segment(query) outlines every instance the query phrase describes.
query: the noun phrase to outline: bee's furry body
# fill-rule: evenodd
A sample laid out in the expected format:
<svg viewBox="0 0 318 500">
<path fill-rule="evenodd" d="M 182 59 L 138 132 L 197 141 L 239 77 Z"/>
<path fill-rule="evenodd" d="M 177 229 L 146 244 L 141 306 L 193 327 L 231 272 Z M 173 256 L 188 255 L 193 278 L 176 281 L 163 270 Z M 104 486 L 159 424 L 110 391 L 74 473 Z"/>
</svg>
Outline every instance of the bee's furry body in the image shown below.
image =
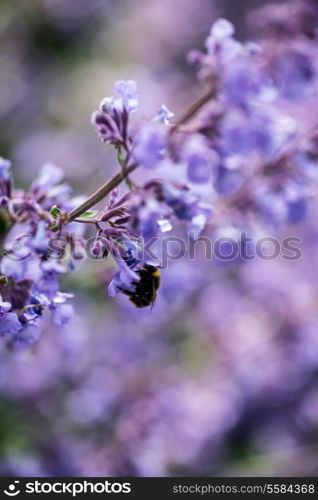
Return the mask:
<svg viewBox="0 0 318 500">
<path fill-rule="evenodd" d="M 157 291 L 160 285 L 160 270 L 154 266 L 146 264 L 143 269 L 137 270 L 136 273 L 140 276 L 140 280 L 133 283 L 135 287 L 135 291 L 126 290 L 122 288 L 120 290 L 129 297 L 129 299 L 136 307 L 140 308 L 147 307 L 152 305 L 156 299 Z"/>
</svg>

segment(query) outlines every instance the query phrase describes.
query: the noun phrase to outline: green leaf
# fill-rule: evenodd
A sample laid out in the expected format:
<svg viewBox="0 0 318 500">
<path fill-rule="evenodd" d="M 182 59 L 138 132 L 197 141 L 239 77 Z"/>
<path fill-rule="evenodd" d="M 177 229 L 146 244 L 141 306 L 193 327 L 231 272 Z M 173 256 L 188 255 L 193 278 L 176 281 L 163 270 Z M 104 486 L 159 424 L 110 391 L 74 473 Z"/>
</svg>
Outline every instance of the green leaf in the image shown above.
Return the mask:
<svg viewBox="0 0 318 500">
<path fill-rule="evenodd" d="M 125 159 L 122 152 L 121 148 L 119 147 L 117 150 L 117 158 L 119 163 L 121 167 L 123 167 L 125 162 Z"/>
<path fill-rule="evenodd" d="M 61 213 L 61 210 L 56 206 L 58 205 L 53 205 L 50 211 L 50 215 L 51 214 L 54 219 L 55 217 L 55 219 L 59 217 Z"/>
<path fill-rule="evenodd" d="M 55 232 L 59 230 L 60 226 L 57 224 L 54 223 L 50 225 L 50 230 L 53 232 Z"/>
<path fill-rule="evenodd" d="M 94 218 L 97 214 L 99 212 L 95 211 L 87 211 L 80 215 L 82 216 L 79 217 L 84 218 L 88 218 L 86 219 Z"/>
</svg>

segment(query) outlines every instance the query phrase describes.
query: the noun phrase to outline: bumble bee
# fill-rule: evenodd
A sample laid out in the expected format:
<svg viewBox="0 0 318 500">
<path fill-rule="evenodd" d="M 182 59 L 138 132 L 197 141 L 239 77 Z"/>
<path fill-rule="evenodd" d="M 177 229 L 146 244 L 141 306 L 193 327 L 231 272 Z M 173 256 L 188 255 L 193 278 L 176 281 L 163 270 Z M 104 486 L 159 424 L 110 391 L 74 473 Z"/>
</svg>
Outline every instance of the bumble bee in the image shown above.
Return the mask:
<svg viewBox="0 0 318 500">
<path fill-rule="evenodd" d="M 129 299 L 136 307 L 141 308 L 150 306 L 154 306 L 153 305 L 156 299 L 157 291 L 160 285 L 160 270 L 154 266 L 147 264 L 141 269 L 135 272 L 140 276 L 140 280 L 138 282 L 134 282 L 135 287 L 135 291 L 126 290 L 121 288 L 121 291 L 125 294 L 129 296 Z"/>
</svg>

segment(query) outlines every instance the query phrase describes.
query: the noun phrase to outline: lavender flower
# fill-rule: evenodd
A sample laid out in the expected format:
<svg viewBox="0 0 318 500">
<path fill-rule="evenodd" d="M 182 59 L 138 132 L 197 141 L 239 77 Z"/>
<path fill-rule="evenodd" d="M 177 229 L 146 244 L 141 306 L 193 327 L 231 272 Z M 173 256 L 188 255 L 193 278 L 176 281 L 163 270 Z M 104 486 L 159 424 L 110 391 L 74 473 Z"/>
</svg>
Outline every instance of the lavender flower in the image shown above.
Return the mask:
<svg viewBox="0 0 318 500">
<path fill-rule="evenodd" d="M 232 36 L 234 33 L 234 26 L 228 21 L 224 19 L 219 19 L 212 25 L 209 36 L 206 41 L 206 47 L 209 54 L 221 59 L 222 61 L 227 62 L 236 55 L 238 54 L 242 47 L 242 46 L 238 41 L 234 40 Z"/>
<path fill-rule="evenodd" d="M 69 304 L 62 304 L 54 309 L 52 313 L 52 320 L 53 324 L 59 327 L 60 327 L 68 323 L 73 316 L 74 315 L 74 311 L 73 307 Z"/>
<path fill-rule="evenodd" d="M 172 112 L 163 104 L 159 109 L 154 119 L 154 121 L 159 121 L 157 122 L 164 124 L 162 125 L 169 126 L 170 124 L 170 120 L 174 118 L 174 113 Z"/>
<path fill-rule="evenodd" d="M 0 158 L 0 179 L 3 179 L 4 181 L 8 181 L 10 178 L 11 162 L 1 157 Z"/>
<path fill-rule="evenodd" d="M 217 153 L 210 148 L 202 136 L 198 135 L 193 135 L 186 143 L 183 150 L 183 158 L 187 168 L 187 174 L 189 181 L 198 184 L 203 184 L 207 183 L 215 172 L 219 162 L 219 157 Z"/>
<path fill-rule="evenodd" d="M 116 111 L 121 112 L 125 110 L 128 112 L 134 112 L 138 108 L 139 100 L 138 96 L 137 85 L 135 81 L 131 80 L 127 81 L 118 81 L 114 83 L 113 90 L 114 96 L 105 98 L 101 103 L 101 110 L 111 115 Z"/>
<path fill-rule="evenodd" d="M 136 272 L 127 265 L 123 260 L 117 259 L 116 262 L 118 266 L 118 270 L 115 274 L 108 288 L 108 296 L 113 297 L 116 295 L 122 290 L 126 290 L 133 291 L 135 288 L 135 283 L 139 281 L 140 278 Z"/>
<path fill-rule="evenodd" d="M 128 153 L 129 144 L 131 140 L 128 128 L 128 122 L 129 114 L 137 110 L 139 101 L 137 93 L 137 84 L 133 81 L 117 81 L 114 85 L 114 96 L 104 98 L 100 105 L 100 111 L 95 112 L 92 117 L 92 122 L 97 128 L 98 133 L 104 142 L 108 142 L 116 146 L 119 152 L 123 145 Z"/>
<path fill-rule="evenodd" d="M 18 331 L 15 332 L 10 341 L 10 344 L 13 349 L 16 350 L 24 349 L 31 346 L 35 343 L 38 342 L 41 335 L 41 329 L 37 325 L 33 324 L 27 324 L 22 328 Z"/>
<path fill-rule="evenodd" d="M 166 145 L 166 135 L 165 131 L 162 127 L 152 124 L 147 124 L 142 127 L 135 141 L 133 148 L 133 157 L 139 164 L 147 168 L 155 168 L 164 157 L 164 149 Z"/>
<path fill-rule="evenodd" d="M 12 309 L 11 302 L 3 301 L 0 294 L 0 336 L 2 337 L 7 334 L 14 334 L 21 329 L 21 325 L 16 314 L 8 312 Z"/>
<path fill-rule="evenodd" d="M 21 329 L 21 325 L 18 319 L 18 316 L 14 313 L 2 313 L 0 316 L 1 323 L 0 324 L 0 336 L 2 337 L 7 334 L 13 335 Z"/>
<path fill-rule="evenodd" d="M 300 101 L 308 91 L 315 75 L 315 70 L 312 62 L 313 58 L 310 48 L 309 50 L 296 48 L 294 50 L 290 47 L 282 47 L 282 50 L 274 55 L 270 61 L 268 69 L 271 76 L 281 95 L 287 99 Z"/>
</svg>

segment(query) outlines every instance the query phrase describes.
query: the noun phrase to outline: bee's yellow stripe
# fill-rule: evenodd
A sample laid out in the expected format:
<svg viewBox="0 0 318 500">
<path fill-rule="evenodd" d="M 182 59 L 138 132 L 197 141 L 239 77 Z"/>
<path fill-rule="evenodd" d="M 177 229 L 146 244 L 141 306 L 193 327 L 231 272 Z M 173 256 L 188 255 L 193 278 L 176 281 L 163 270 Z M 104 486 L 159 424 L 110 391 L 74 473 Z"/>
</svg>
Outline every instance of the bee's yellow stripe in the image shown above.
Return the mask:
<svg viewBox="0 0 318 500">
<path fill-rule="evenodd" d="M 152 275 L 152 276 L 157 277 L 161 276 L 160 275 L 160 270 L 157 270 L 153 272 Z"/>
</svg>

